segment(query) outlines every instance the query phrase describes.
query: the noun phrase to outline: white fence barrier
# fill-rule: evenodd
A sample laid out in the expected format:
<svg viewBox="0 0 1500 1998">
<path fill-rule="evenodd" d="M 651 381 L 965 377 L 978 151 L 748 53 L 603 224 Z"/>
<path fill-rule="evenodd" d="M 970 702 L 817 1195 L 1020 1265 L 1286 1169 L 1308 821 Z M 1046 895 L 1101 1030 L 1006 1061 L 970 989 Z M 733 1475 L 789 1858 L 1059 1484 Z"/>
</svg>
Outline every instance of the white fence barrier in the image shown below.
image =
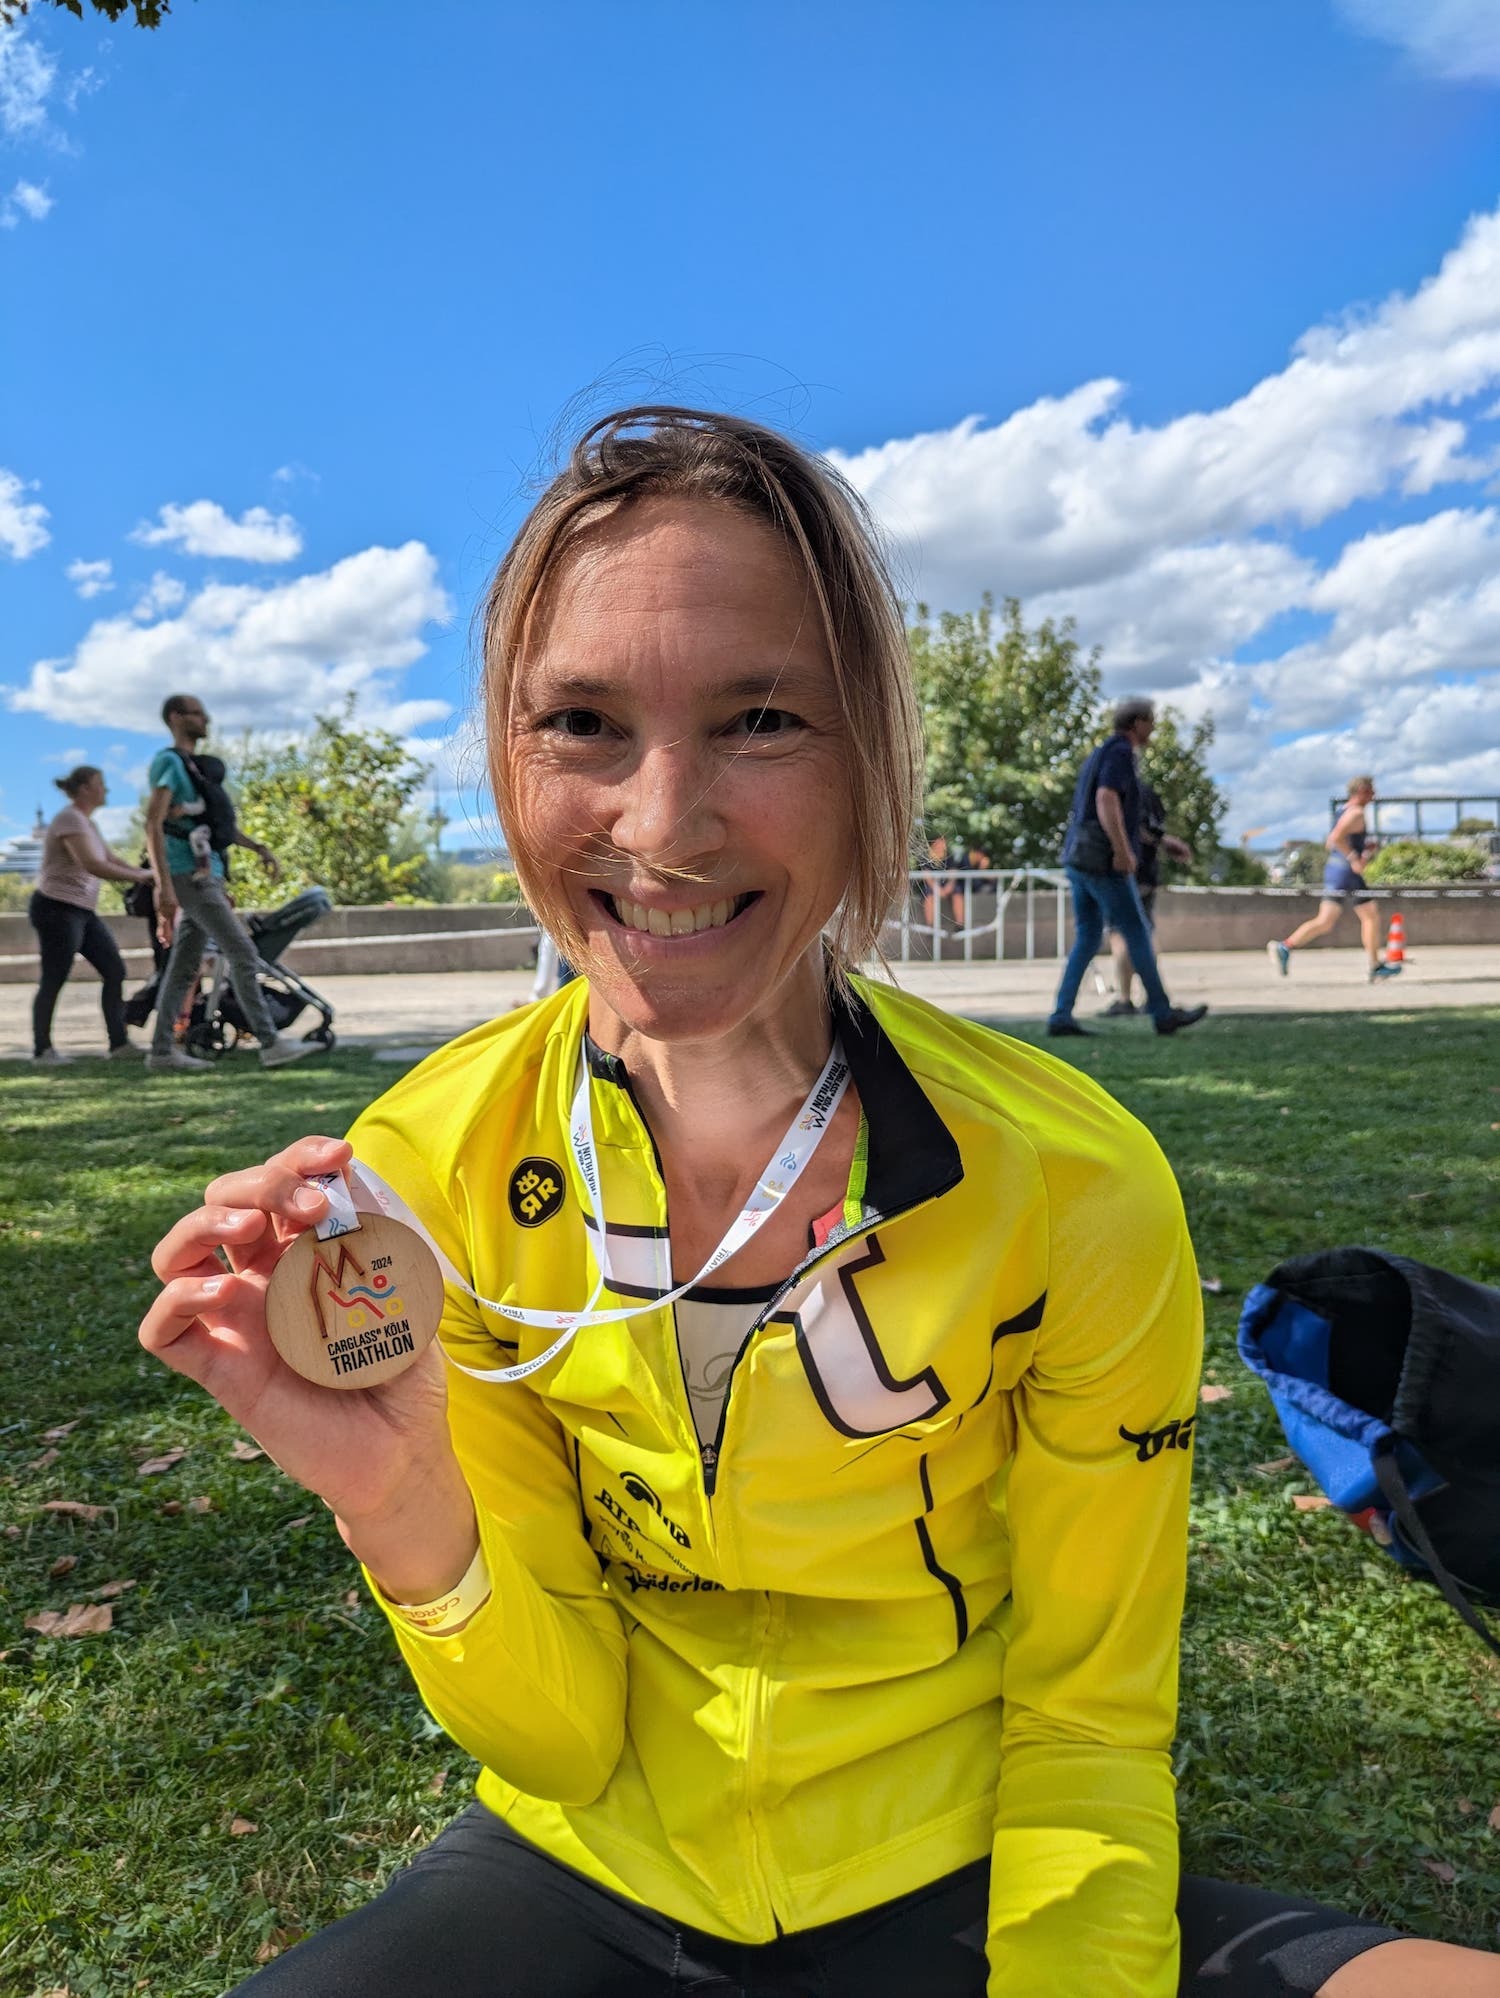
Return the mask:
<svg viewBox="0 0 1500 1998">
<path fill-rule="evenodd" d="M 899 962 L 1006 957 L 1007 913 L 1018 903 L 1024 908 L 1023 949 L 1017 954 L 1030 961 L 1043 954 L 1037 949 L 1037 903 L 1050 899 L 1053 931 L 1051 956 L 1061 960 L 1068 951 L 1066 928 L 1070 897 L 1066 878 L 1061 869 L 1019 868 L 963 871 L 938 869 L 915 870 L 908 876 L 908 894 L 901 909 L 887 919 L 883 939 L 889 956 Z"/>
</svg>

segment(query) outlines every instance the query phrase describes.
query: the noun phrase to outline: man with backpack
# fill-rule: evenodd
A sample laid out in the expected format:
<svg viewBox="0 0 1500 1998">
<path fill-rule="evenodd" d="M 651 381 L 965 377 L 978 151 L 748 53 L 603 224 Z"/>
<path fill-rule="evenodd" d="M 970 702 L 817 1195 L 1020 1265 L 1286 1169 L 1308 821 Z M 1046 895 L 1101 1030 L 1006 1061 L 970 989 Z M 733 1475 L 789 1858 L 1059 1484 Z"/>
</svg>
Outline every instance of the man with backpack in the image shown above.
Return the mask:
<svg viewBox="0 0 1500 1998">
<path fill-rule="evenodd" d="M 175 1044 L 175 1023 L 197 978 L 205 946 L 211 938 L 226 959 L 235 999 L 260 1044 L 260 1065 L 273 1068 L 318 1051 L 318 1044 L 278 1036 L 259 978 L 259 960 L 251 936 L 234 911 L 227 892 L 224 853 L 232 844 L 248 847 L 274 874 L 278 866 L 269 848 L 240 834 L 216 758 L 205 771 L 195 752 L 209 731 L 209 716 L 202 702 L 191 695 L 173 694 L 164 702 L 161 716 L 173 735 L 171 745 L 157 752 L 150 767 L 145 831 L 155 887 L 158 935 L 170 951 L 159 994 L 153 1040 L 145 1065 L 152 1070 L 201 1070 L 213 1065 Z"/>
</svg>

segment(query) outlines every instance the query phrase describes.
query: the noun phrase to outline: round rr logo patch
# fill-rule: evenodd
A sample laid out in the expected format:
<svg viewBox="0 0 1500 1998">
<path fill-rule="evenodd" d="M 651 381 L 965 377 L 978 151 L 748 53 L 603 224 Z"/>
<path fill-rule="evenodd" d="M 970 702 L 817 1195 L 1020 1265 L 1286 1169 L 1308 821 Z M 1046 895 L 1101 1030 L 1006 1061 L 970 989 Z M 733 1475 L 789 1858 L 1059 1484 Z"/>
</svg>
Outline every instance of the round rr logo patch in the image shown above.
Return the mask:
<svg viewBox="0 0 1500 1998">
<path fill-rule="evenodd" d="M 509 1206 L 515 1222 L 524 1227 L 534 1227 L 551 1218 L 561 1209 L 565 1195 L 565 1183 L 561 1167 L 546 1158 L 527 1157 L 514 1169 L 509 1182 Z"/>
</svg>

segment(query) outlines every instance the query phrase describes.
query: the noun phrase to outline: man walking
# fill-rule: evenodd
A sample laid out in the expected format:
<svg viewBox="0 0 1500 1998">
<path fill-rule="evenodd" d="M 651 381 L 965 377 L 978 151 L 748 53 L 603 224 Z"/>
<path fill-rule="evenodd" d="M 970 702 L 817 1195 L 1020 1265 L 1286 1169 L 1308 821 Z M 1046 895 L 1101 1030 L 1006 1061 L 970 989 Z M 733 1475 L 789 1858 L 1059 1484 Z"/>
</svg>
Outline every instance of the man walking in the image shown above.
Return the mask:
<svg viewBox="0 0 1500 1998">
<path fill-rule="evenodd" d="M 1120 703 L 1113 716 L 1114 733 L 1092 753 L 1079 774 L 1062 857 L 1075 909 L 1075 937 L 1046 1030 L 1053 1037 L 1087 1035 L 1072 1015 L 1080 985 L 1108 926 L 1122 938 L 1144 989 L 1146 1006 L 1158 1034 L 1171 1034 L 1197 1023 L 1208 1013 L 1206 1004 L 1184 1009 L 1171 1005 L 1158 971 L 1152 939 L 1135 879 L 1141 846 L 1143 793 L 1136 765 L 1136 752 L 1148 742 L 1156 721 L 1151 702 L 1134 698 Z"/>
<path fill-rule="evenodd" d="M 229 901 L 220 852 L 196 853 L 190 839 L 193 826 L 203 817 L 206 802 L 201 784 L 195 780 L 195 748 L 209 733 L 209 717 L 200 699 L 176 693 L 163 702 L 162 716 L 172 735 L 172 745 L 157 752 L 150 767 L 145 831 L 155 887 L 158 933 L 170 951 L 158 997 L 155 1030 L 145 1066 L 152 1070 L 202 1070 L 213 1065 L 175 1045 L 176 1019 L 197 978 L 205 945 L 211 937 L 227 961 L 232 988 L 242 1013 L 259 1042 L 261 1066 L 272 1068 L 320 1051 L 319 1044 L 278 1036 L 259 982 L 255 946 Z M 275 856 L 261 844 L 244 840 L 271 870 L 276 868 Z"/>
</svg>

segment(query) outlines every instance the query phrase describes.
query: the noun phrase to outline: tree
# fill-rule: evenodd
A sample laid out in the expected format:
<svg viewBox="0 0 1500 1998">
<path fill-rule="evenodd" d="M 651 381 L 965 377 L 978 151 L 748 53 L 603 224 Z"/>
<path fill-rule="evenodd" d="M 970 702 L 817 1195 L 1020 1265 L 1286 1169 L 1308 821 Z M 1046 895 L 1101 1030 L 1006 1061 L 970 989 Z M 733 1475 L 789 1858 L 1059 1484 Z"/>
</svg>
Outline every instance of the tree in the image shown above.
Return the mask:
<svg viewBox="0 0 1500 1998">
<path fill-rule="evenodd" d="M 1365 879 L 1371 886 L 1434 885 L 1482 880 L 1486 877 L 1489 855 L 1478 845 L 1437 844 L 1413 839 L 1398 839 L 1380 848 L 1366 866 Z"/>
<path fill-rule="evenodd" d="M 1071 619 L 1059 626 L 1048 620 L 1028 632 L 1017 599 L 1006 599 L 998 618 L 988 594 L 977 611 L 941 614 L 935 621 L 922 605 L 908 638 L 926 740 L 926 819 L 928 833 L 947 838 L 951 847 L 980 846 L 997 866 L 1052 865 L 1057 860 L 1079 762 L 1095 737 L 1101 687 L 1096 653 L 1082 654 Z"/>
<path fill-rule="evenodd" d="M 1006 599 L 998 616 L 988 595 L 976 611 L 933 616 L 921 605 L 908 636 L 926 743 L 926 821 L 929 834 L 944 836 L 952 848 L 980 847 L 998 867 L 1057 864 L 1078 772 L 1091 749 L 1110 731 L 1110 713 L 1103 701 L 1098 650 L 1083 654 L 1071 620 L 1026 628 L 1018 600 Z M 1214 734 L 1211 718 L 1189 726 L 1170 709 L 1162 709 L 1141 766 L 1166 804 L 1169 829 L 1195 846 L 1194 879 L 1212 879 L 1227 802 L 1207 770 L 1206 756 Z"/>
<path fill-rule="evenodd" d="M 94 11 L 107 17 L 113 25 L 126 15 L 132 16 L 136 27 L 155 29 L 170 11 L 171 0 L 87 0 Z M 33 0 L 0 0 L 0 25 L 11 26 L 29 13 Z M 84 0 L 44 0 L 44 4 L 68 11 L 79 20 L 86 19 Z"/>
<path fill-rule="evenodd" d="M 1200 719 L 1190 727 L 1170 708 L 1159 708 L 1153 734 L 1140 759 L 1142 772 L 1164 801 L 1167 831 L 1187 841 L 1195 850 L 1189 878 L 1199 882 L 1244 878 L 1236 873 L 1238 862 L 1228 860 L 1220 842 L 1228 801 L 1208 771 L 1206 758 L 1216 731 L 1211 716 Z M 1109 728 L 1109 716 L 1100 716 L 1100 734 Z M 1164 863 L 1170 875 L 1171 862 Z"/>
<path fill-rule="evenodd" d="M 230 780 L 242 831 L 272 847 L 282 865 L 282 884 L 289 892 L 319 882 L 339 904 L 366 904 L 422 894 L 431 857 L 412 803 L 428 772 L 389 731 L 355 726 L 353 695 L 340 714 L 319 716 L 309 737 L 283 742 L 247 733 L 230 755 Z"/>
</svg>

